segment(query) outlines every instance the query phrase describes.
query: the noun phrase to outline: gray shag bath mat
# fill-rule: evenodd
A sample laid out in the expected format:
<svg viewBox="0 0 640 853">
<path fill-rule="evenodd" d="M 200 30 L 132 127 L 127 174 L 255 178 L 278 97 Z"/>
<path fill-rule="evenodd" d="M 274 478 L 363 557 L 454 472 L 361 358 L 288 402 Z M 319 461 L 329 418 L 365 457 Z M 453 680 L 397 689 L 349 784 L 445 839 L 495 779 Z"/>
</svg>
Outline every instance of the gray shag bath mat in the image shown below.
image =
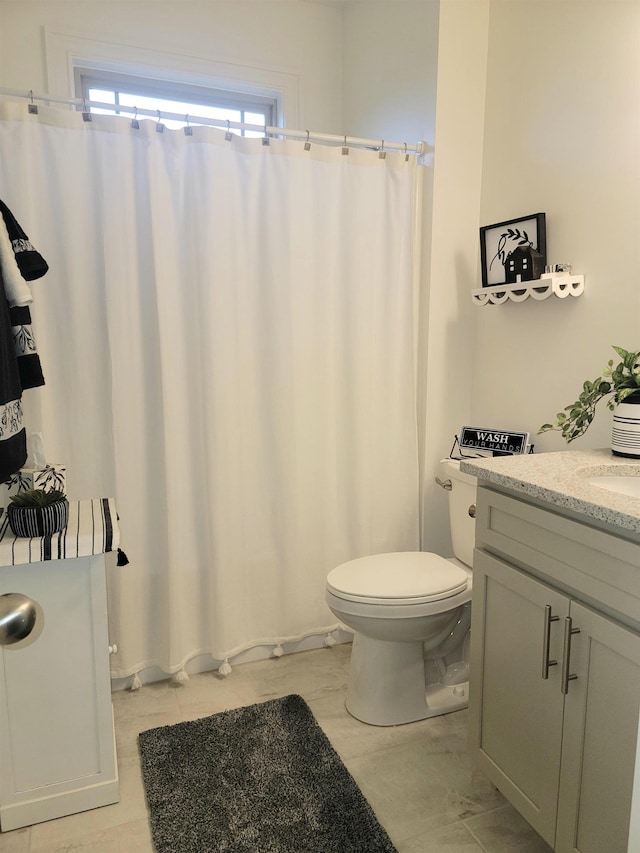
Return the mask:
<svg viewBox="0 0 640 853">
<path fill-rule="evenodd" d="M 148 730 L 139 735 L 142 770 L 155 848 L 160 853 L 397 853 L 355 782 L 300 696 L 290 696 L 216 714 L 207 718 Z"/>
</svg>

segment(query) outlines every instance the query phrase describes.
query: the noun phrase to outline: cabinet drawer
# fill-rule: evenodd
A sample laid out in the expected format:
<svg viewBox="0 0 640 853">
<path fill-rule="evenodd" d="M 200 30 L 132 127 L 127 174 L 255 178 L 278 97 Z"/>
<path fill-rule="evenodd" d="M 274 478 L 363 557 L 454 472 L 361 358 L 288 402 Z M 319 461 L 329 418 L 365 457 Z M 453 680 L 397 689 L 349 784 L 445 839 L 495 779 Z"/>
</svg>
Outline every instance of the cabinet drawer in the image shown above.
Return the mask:
<svg viewBox="0 0 640 853">
<path fill-rule="evenodd" d="M 598 610 L 617 616 L 635 628 L 640 628 L 640 545 L 615 535 L 589 526 L 482 486 L 478 491 L 476 542 L 477 547 L 505 558 L 568 593 L 574 594 Z"/>
</svg>

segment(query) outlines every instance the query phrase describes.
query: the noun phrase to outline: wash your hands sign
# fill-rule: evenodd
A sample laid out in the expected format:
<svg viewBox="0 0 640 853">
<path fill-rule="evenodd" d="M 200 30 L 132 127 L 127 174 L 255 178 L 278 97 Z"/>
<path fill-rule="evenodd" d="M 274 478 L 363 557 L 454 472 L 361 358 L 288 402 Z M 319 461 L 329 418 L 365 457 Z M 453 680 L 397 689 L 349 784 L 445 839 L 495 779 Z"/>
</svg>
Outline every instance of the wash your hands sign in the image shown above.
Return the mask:
<svg viewBox="0 0 640 853">
<path fill-rule="evenodd" d="M 529 433 L 508 431 L 509 430 L 480 428 L 476 427 L 462 426 L 459 441 L 461 449 L 490 452 L 496 455 L 516 455 L 530 452 Z"/>
</svg>

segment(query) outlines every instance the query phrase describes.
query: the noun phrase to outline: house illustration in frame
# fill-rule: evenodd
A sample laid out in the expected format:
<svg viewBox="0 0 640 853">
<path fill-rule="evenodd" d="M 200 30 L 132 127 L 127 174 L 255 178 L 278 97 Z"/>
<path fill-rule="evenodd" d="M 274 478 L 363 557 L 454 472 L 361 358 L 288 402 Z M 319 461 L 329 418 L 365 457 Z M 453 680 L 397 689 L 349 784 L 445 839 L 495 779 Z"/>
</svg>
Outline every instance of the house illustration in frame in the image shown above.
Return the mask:
<svg viewBox="0 0 640 853">
<path fill-rule="evenodd" d="M 545 213 L 537 213 L 480 228 L 482 287 L 495 286 L 539 279 L 544 272 L 546 261 L 546 221 Z"/>
</svg>

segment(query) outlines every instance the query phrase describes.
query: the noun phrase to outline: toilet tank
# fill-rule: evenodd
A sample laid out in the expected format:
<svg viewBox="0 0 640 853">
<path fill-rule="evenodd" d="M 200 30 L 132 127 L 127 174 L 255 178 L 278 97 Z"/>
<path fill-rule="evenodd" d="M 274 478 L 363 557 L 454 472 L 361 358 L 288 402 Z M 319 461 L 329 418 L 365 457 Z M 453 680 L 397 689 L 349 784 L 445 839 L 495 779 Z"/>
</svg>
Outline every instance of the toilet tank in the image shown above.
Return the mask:
<svg viewBox="0 0 640 853">
<path fill-rule="evenodd" d="M 441 463 L 441 478 L 445 481 L 449 480 L 452 488 L 448 491 L 449 507 L 449 518 L 452 543 L 455 557 L 467 566 L 472 567 L 472 558 L 475 539 L 475 518 L 470 515 L 469 511 L 471 506 L 474 517 L 475 511 L 477 485 L 477 479 L 460 471 L 460 461 L 453 459 L 443 459 Z"/>
</svg>

